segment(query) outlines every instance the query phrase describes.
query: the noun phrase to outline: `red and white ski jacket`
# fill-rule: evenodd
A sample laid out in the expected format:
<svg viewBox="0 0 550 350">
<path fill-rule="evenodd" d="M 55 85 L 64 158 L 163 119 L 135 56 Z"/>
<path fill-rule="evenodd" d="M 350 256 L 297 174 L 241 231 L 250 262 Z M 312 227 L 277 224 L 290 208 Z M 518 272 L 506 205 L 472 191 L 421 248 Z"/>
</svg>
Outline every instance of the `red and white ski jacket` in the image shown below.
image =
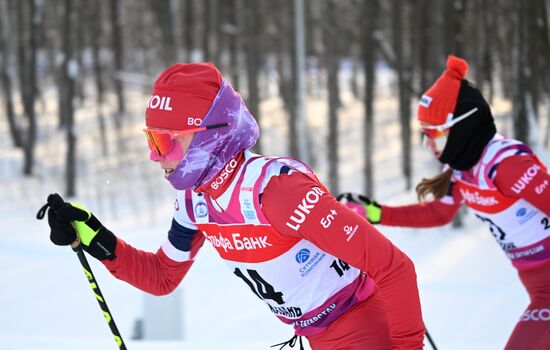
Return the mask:
<svg viewBox="0 0 550 350">
<path fill-rule="evenodd" d="M 210 242 L 235 275 L 248 285 L 253 293 L 267 304 L 270 310 L 282 321 L 293 325 L 297 335 L 312 335 L 320 333 L 353 306 L 369 297 L 376 289 L 384 305 L 395 349 L 418 349 L 422 347 L 424 331 L 414 268 L 411 260 L 363 218 L 337 201 L 304 164 L 292 159 L 264 157 L 245 151 L 229 162 L 218 175 L 195 191 L 181 191 L 177 193 L 174 217 L 167 239 L 155 254 L 134 249 L 119 238 L 116 249 L 117 259 L 103 262 L 114 276 L 152 294 L 164 294 L 173 290 L 180 282 L 192 264 L 197 252 L 205 240 Z"/>
<path fill-rule="evenodd" d="M 394 226 L 417 227 L 434 227 L 449 223 L 455 216 L 462 203 L 469 207 L 480 220 L 488 224 L 493 235 L 515 267 L 521 269 L 532 267 L 550 261 L 550 177 L 546 168 L 529 147 L 519 141 L 507 139 L 497 134 L 486 147 L 477 164 L 468 171 L 453 171 L 448 193 L 444 198 L 426 203 L 406 206 L 382 206 L 381 224 Z"/>
</svg>

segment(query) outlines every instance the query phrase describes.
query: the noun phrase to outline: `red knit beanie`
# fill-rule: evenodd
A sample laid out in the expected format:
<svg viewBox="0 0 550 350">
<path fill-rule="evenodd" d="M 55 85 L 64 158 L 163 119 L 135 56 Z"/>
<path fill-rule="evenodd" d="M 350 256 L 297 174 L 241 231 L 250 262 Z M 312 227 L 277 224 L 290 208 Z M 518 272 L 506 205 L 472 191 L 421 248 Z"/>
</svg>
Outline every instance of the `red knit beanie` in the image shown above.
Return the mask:
<svg viewBox="0 0 550 350">
<path fill-rule="evenodd" d="M 464 78 L 468 69 L 468 63 L 463 59 L 450 55 L 447 60 L 447 68 L 438 79 L 424 94 L 419 102 L 418 109 L 418 121 L 433 125 L 438 125 L 443 124 L 453 119 L 453 115 L 455 110 L 459 93 L 461 82 Z"/>
<path fill-rule="evenodd" d="M 146 114 L 146 127 L 159 128 L 175 130 L 185 130 L 197 127 L 201 124 L 218 92 L 221 85 L 221 74 L 212 63 L 193 63 L 191 64 L 176 64 L 170 67 L 161 74 L 155 82 L 153 92 L 147 103 Z"/>
</svg>

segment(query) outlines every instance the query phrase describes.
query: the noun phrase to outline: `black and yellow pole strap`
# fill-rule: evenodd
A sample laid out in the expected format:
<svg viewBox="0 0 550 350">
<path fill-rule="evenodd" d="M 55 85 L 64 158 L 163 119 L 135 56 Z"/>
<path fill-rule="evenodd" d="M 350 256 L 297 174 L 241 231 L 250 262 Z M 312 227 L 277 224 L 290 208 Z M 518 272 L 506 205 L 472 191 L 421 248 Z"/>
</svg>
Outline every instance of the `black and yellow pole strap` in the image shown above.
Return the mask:
<svg viewBox="0 0 550 350">
<path fill-rule="evenodd" d="M 127 349 L 112 316 L 110 311 L 98 285 L 96 281 L 90 266 L 80 244 L 76 247 L 72 249 L 76 254 L 80 262 L 90 285 L 98 303 L 102 311 L 107 323 L 118 346 L 120 350 L 125 350 Z"/>
</svg>

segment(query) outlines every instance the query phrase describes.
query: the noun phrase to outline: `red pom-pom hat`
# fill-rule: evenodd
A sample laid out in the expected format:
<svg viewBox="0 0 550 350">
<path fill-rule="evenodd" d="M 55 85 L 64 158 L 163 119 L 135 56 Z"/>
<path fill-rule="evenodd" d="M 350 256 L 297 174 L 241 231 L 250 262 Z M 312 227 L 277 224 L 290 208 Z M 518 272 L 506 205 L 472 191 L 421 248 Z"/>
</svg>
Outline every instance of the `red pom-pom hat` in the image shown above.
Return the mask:
<svg viewBox="0 0 550 350">
<path fill-rule="evenodd" d="M 461 82 L 464 78 L 468 70 L 468 63 L 463 59 L 450 55 L 447 60 L 447 68 L 438 79 L 424 94 L 419 102 L 417 115 L 420 122 L 432 125 L 441 125 L 453 119 L 459 93 Z"/>
</svg>

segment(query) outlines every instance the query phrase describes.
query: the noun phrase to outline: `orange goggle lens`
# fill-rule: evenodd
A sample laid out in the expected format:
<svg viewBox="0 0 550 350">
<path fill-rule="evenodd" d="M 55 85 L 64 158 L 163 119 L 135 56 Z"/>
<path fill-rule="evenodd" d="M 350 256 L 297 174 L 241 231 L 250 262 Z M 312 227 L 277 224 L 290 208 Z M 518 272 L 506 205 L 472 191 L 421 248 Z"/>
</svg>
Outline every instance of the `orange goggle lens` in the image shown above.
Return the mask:
<svg viewBox="0 0 550 350">
<path fill-rule="evenodd" d="M 440 130 L 434 129 L 422 128 L 422 131 L 428 138 L 433 139 L 446 136 L 446 130 Z"/>
<path fill-rule="evenodd" d="M 160 156 L 163 156 L 169 153 L 174 148 L 175 142 L 169 133 L 160 133 L 148 131 L 144 131 L 146 134 L 148 141 L 149 148 Z"/>
<path fill-rule="evenodd" d="M 155 152 L 160 156 L 163 156 L 170 152 L 174 147 L 175 142 L 174 138 L 187 134 L 219 128 L 231 126 L 231 123 L 218 123 L 220 124 L 215 124 L 177 131 L 162 129 L 149 128 L 142 130 L 146 133 L 150 149 Z"/>
</svg>

